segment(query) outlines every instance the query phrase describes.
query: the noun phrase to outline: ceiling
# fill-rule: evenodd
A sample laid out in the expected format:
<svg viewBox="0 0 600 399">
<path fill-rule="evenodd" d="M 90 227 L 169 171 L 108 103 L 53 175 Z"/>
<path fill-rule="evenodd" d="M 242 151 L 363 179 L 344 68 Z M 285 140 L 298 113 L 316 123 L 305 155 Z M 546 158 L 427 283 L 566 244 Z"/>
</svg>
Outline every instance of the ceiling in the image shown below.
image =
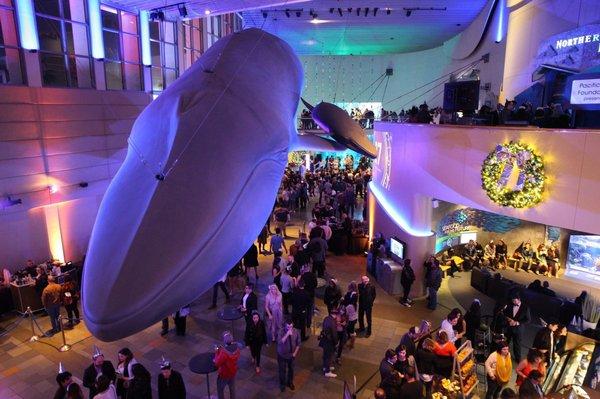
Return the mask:
<svg viewBox="0 0 600 399">
<path fill-rule="evenodd" d="M 112 5 L 130 10 L 148 10 L 184 2 L 190 17 L 204 17 L 207 10 L 212 15 L 234 12 L 242 12 L 244 19 L 245 27 L 259 27 L 286 40 L 298 54 L 365 55 L 411 52 L 436 47 L 468 27 L 489 0 L 188 0 L 106 0 Z M 179 18 L 176 7 L 166 9 L 167 18 Z M 374 16 L 374 8 L 379 9 Z M 289 9 L 289 18 L 285 13 Z M 410 16 L 406 16 L 410 8 Z M 338 8 L 342 11 L 341 17 Z"/>
<path fill-rule="evenodd" d="M 316 0 L 305 2 L 252 10 L 243 13 L 245 26 L 260 27 L 286 40 L 299 54 L 370 55 L 411 52 L 436 47 L 465 29 L 475 18 L 485 6 L 486 0 L 349 0 Z M 290 16 L 286 16 L 286 9 L 290 9 Z M 302 10 L 297 18 L 295 10 Z M 375 6 L 379 10 L 374 17 Z M 365 17 L 365 11 L 368 6 L 368 12 Z M 359 7 L 360 14 L 356 15 Z"/>
</svg>

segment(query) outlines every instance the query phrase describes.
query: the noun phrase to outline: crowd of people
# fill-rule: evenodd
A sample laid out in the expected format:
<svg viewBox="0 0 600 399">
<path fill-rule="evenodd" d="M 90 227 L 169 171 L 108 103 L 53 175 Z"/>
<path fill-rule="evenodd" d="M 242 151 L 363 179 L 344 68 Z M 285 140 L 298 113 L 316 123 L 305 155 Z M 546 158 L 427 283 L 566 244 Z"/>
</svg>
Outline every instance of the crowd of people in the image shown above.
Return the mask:
<svg viewBox="0 0 600 399">
<path fill-rule="evenodd" d="M 83 370 L 82 379 L 77 378 L 69 371 L 64 369 L 61 362 L 56 379 L 58 386 L 54 394 L 53 399 L 82 399 L 86 398 L 103 399 L 152 399 L 151 374 L 145 366 L 138 362 L 129 348 L 122 348 L 117 354 L 117 367 L 109 360 L 105 359 L 104 354 L 95 346 L 91 360 L 91 364 Z M 181 373 L 173 369 L 171 362 L 163 358 L 158 367 L 160 371 L 157 375 L 158 399 L 186 399 L 186 387 Z M 88 390 L 88 395 L 85 395 L 84 390 Z"/>
</svg>

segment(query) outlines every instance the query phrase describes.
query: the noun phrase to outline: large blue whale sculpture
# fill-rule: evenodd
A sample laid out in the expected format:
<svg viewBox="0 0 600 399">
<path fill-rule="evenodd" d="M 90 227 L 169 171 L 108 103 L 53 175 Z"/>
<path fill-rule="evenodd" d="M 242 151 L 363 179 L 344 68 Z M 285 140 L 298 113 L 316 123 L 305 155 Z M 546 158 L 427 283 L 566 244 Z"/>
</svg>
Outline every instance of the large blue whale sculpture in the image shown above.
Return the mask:
<svg viewBox="0 0 600 399">
<path fill-rule="evenodd" d="M 233 265 L 238 261 L 259 233 L 271 210 L 287 161 L 288 152 L 298 148 L 333 150 L 351 148 L 371 157 L 375 156 L 375 149 L 355 122 L 343 111 L 331 104 L 323 103 L 311 108 L 314 120 L 327 132 L 324 137 L 297 135 L 295 118 L 304 74 L 297 57 L 285 42 L 261 30 L 249 29 L 223 38 L 214 45 L 188 70 L 140 114 L 132 128 L 127 156 L 104 196 L 91 237 L 83 275 L 83 307 L 88 329 L 99 339 L 110 341 L 122 338 L 144 329 L 180 307 L 191 302 L 208 289 Z"/>
</svg>

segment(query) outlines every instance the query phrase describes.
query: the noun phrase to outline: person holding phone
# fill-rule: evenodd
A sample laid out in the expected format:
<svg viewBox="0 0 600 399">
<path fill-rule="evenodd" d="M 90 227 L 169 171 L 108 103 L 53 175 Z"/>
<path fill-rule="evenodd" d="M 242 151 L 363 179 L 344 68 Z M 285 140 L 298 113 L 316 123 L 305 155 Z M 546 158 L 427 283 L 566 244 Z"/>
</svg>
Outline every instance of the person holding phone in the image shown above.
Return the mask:
<svg viewBox="0 0 600 399">
<path fill-rule="evenodd" d="M 280 388 L 281 392 L 285 391 L 286 386 L 292 390 L 296 389 L 293 382 L 294 374 L 294 361 L 298 354 L 300 348 L 301 340 L 299 331 L 295 329 L 292 320 L 288 317 L 285 321 L 283 327 L 278 334 L 277 343 L 277 356 Z"/>
</svg>

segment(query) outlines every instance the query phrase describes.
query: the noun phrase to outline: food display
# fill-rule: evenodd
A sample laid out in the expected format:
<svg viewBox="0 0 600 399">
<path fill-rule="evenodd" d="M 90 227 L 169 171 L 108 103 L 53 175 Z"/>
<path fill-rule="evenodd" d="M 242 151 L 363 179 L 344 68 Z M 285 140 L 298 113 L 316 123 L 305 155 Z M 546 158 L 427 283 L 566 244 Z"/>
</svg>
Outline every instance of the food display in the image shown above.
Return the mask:
<svg viewBox="0 0 600 399">
<path fill-rule="evenodd" d="M 552 366 L 549 370 L 547 378 L 543 385 L 543 391 L 547 394 L 561 390 L 565 387 L 570 386 L 583 386 L 585 377 L 588 370 L 594 349 L 595 343 L 585 343 L 562 355 Z"/>
<path fill-rule="evenodd" d="M 454 382 L 459 384 L 461 393 L 465 397 L 469 396 L 478 383 L 478 380 L 476 374 L 476 365 L 474 357 L 474 353 L 470 341 L 466 341 L 457 351 L 454 361 L 453 372 L 453 378 Z"/>
</svg>

